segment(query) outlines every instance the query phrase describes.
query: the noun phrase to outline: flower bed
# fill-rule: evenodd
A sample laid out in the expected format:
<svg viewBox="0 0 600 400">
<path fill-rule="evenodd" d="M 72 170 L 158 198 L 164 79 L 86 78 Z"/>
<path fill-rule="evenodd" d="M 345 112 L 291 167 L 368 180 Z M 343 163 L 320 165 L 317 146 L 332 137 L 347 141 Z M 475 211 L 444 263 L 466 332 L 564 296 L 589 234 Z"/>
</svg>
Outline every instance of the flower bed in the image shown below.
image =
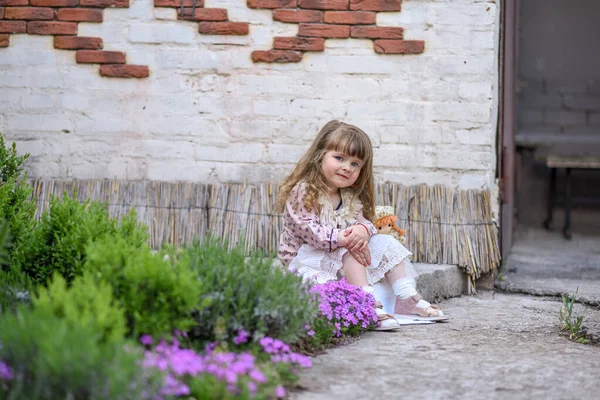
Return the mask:
<svg viewBox="0 0 600 400">
<path fill-rule="evenodd" d="M 0 398 L 40 398 L 156 399 L 185 398 L 219 399 L 238 398 L 282 398 L 297 384 L 301 370 L 312 366 L 306 354 L 346 336 L 355 336 L 377 323 L 372 296 L 344 281 L 309 287 L 298 277 L 275 268 L 258 253 L 248 260 L 240 247 L 228 251 L 227 246 L 214 238 L 180 249 L 167 248 L 155 253 L 147 246 L 147 227 L 137 224 L 134 212 L 119 222 L 109 218 L 105 206 L 91 202 L 81 204 L 66 196 L 52 200 L 52 205 L 39 221 L 33 221 L 33 208 L 26 195 L 31 189 L 24 185 L 20 166 L 26 157 L 19 158 L 14 147 L 7 151 L 0 140 L 0 162 L 9 167 L 0 169 L 3 175 L 0 185 L 0 217 L 5 218 L 0 227 Z M 12 244 L 8 234 L 10 228 L 16 232 Z"/>
</svg>

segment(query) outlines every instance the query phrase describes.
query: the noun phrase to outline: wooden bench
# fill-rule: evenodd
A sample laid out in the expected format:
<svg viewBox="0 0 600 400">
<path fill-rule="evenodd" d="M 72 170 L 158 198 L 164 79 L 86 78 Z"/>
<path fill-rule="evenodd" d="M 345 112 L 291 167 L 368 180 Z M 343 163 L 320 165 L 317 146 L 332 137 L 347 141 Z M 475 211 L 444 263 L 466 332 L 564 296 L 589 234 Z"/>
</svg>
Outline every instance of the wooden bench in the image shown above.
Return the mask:
<svg viewBox="0 0 600 400">
<path fill-rule="evenodd" d="M 556 201 L 556 192 L 557 170 L 561 168 L 565 169 L 564 221 L 563 234 L 567 239 L 571 239 L 570 220 L 571 207 L 574 201 L 578 202 L 583 199 L 574 199 L 572 195 L 571 184 L 571 174 L 572 170 L 582 169 L 591 170 L 600 170 L 600 145 L 592 144 L 559 144 L 536 150 L 535 159 L 545 161 L 546 166 L 550 169 L 550 180 L 548 196 L 548 200 L 547 217 L 543 224 L 545 228 L 549 230 L 553 219 L 553 211 Z M 600 199 L 585 199 L 587 203 L 594 202 L 592 203 L 600 202 Z"/>
</svg>

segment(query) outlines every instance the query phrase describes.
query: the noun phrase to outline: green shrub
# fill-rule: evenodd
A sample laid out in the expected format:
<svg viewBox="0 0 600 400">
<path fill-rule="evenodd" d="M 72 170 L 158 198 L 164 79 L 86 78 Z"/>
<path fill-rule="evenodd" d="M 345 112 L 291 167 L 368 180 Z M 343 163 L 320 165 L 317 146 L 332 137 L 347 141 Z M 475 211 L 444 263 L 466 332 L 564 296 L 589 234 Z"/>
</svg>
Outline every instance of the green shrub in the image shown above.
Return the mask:
<svg viewBox="0 0 600 400">
<path fill-rule="evenodd" d="M 0 317 L 0 359 L 13 369 L 13 379 L 0 386 L 0 399 L 116 399 L 141 399 L 143 391 L 156 394 L 161 381 L 157 376 L 144 373 L 139 365 L 142 355 L 140 349 L 121 341 L 110 343 L 102 343 L 98 341 L 98 334 L 94 329 L 46 314 L 33 309 L 25 309 L 21 307 L 16 314 L 6 314 Z"/>
<path fill-rule="evenodd" d="M 51 199 L 49 210 L 45 212 L 35 228 L 15 250 L 15 263 L 36 282 L 45 285 L 50 277 L 56 272 L 60 273 L 66 280 L 69 285 L 75 277 L 82 275 L 82 267 L 85 261 L 85 248 L 91 242 L 107 235 L 121 235 L 137 247 L 142 246 L 147 239 L 147 228 L 136 223 L 134 211 L 130 212 L 120 224 L 114 219 L 109 217 L 106 206 L 96 202 L 88 201 L 82 204 L 77 199 L 68 197 L 65 193 L 62 199 L 56 198 Z"/>
<path fill-rule="evenodd" d="M 305 333 L 305 325 L 310 324 L 317 313 L 317 305 L 314 297 L 308 295 L 308 290 L 299 277 L 272 266 L 272 259 L 263 259 L 260 254 L 254 254 L 247 260 L 242 247 L 237 247 L 230 251 L 215 239 L 207 239 L 201 244 L 196 244 L 183 250 L 189 260 L 191 267 L 206 284 L 209 291 L 205 295 L 213 301 L 209 307 L 196 314 L 196 324 L 191 332 L 191 338 L 203 341 L 219 341 L 232 340 L 238 331 L 245 330 L 256 340 L 264 336 L 274 337 L 292 344 Z"/>
<path fill-rule="evenodd" d="M 36 210 L 35 202 L 31 199 L 32 189 L 26 181 L 26 174 L 23 173 L 23 164 L 30 154 L 19 156 L 16 149 L 16 145 L 14 142 L 11 147 L 7 147 L 4 138 L 0 134 L 0 220 L 5 219 L 8 221 L 15 246 L 21 241 L 23 235 L 30 231 L 34 222 L 35 208 Z"/>
<path fill-rule="evenodd" d="M 29 277 L 17 268 L 13 267 L 9 267 L 8 269 L 0 270 L 0 315 L 7 312 L 14 312 L 19 304 L 29 304 L 32 296 L 36 291 L 36 287 Z"/>
<path fill-rule="evenodd" d="M 42 313 L 66 320 L 73 324 L 89 327 L 100 336 L 101 341 L 112 342 L 122 340 L 126 330 L 124 313 L 122 309 L 116 306 L 113 300 L 112 289 L 109 284 L 102 282 L 96 283 L 93 277 L 88 273 L 84 273 L 84 275 L 75 279 L 70 288 L 67 288 L 66 280 L 56 273 L 49 287 L 40 289 L 39 295 L 32 299 L 33 306 Z"/>
<path fill-rule="evenodd" d="M 16 268 L 10 265 L 10 231 L 8 222 L 2 221 L 0 224 L 0 314 L 9 311 L 14 311 L 16 306 L 21 303 L 28 303 L 34 286 L 29 277 Z"/>
<path fill-rule="evenodd" d="M 87 250 L 87 260 L 84 268 L 101 281 L 107 282 L 112 286 L 114 297 L 125 311 L 129 333 L 135 337 L 144 334 L 160 337 L 171 333 L 175 330 L 187 330 L 193 323 L 192 312 L 204 306 L 201 302 L 202 284 L 196 275 L 185 261 L 173 263 L 159 254 L 153 254 L 151 249 L 146 245 L 138 247 L 119 236 L 112 237 L 108 236 L 91 244 Z"/>
</svg>

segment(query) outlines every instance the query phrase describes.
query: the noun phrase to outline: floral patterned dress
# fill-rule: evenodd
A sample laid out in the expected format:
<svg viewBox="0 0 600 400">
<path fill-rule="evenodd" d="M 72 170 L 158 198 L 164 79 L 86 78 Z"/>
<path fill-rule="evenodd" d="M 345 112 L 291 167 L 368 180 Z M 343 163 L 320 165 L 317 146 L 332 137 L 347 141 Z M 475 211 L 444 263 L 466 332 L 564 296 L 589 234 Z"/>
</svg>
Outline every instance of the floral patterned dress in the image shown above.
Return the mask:
<svg viewBox="0 0 600 400">
<path fill-rule="evenodd" d="M 339 279 L 342 265 L 342 259 L 347 249 L 338 246 L 338 235 L 349 226 L 363 224 L 368 227 L 372 237 L 369 243 L 372 263 L 366 268 L 368 284 L 373 284 L 381 280 L 388 271 L 412 254 L 397 240 L 389 235 L 376 235 L 376 230 L 372 223 L 363 216 L 362 203 L 352 195 L 351 191 L 342 189 L 341 194 L 342 202 L 339 208 L 334 208 L 328 196 L 319 197 L 321 208 L 319 215 L 312 210 L 308 211 L 304 206 L 304 198 L 306 191 L 306 182 L 300 182 L 291 190 L 284 213 L 284 223 L 280 239 L 278 257 L 289 270 L 300 275 L 307 281 L 321 283 Z M 416 278 L 417 274 L 411 266 L 410 275 Z"/>
</svg>

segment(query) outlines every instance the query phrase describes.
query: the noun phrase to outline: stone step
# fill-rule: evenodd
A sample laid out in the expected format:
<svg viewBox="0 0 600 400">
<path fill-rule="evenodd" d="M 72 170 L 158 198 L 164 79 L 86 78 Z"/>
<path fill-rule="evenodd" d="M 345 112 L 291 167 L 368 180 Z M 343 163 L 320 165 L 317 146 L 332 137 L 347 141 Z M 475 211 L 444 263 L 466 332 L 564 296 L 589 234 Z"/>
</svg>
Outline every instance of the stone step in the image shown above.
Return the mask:
<svg viewBox="0 0 600 400">
<path fill-rule="evenodd" d="M 417 289 L 422 296 L 427 300 L 433 302 L 437 302 L 447 298 L 455 297 L 467 292 L 467 281 L 466 274 L 457 265 L 417 263 L 412 263 L 419 276 L 417 279 Z M 277 258 L 273 262 L 273 266 L 283 267 Z"/>
<path fill-rule="evenodd" d="M 417 289 L 426 300 L 436 302 L 447 298 L 459 296 L 467 291 L 467 277 L 464 271 L 456 265 L 417 263 L 412 263 L 419 275 L 417 282 Z"/>
</svg>

